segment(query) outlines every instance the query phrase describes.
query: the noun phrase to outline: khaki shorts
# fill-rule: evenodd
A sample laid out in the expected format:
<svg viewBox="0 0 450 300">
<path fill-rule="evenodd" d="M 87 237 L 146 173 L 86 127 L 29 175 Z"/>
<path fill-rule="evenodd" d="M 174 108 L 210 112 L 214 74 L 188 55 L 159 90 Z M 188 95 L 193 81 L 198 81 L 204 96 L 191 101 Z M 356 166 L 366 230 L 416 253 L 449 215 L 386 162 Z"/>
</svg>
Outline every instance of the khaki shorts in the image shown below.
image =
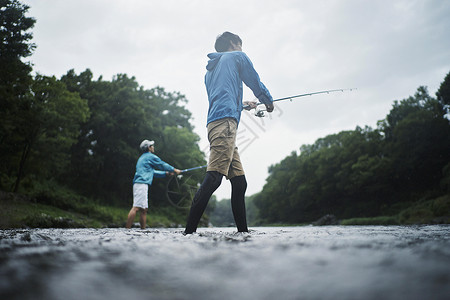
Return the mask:
<svg viewBox="0 0 450 300">
<path fill-rule="evenodd" d="M 216 171 L 224 175 L 229 179 L 238 176 L 245 175 L 236 144 L 237 122 L 231 118 L 226 118 L 218 120 L 212 122 L 207 125 L 208 137 L 210 145 L 210 153 L 207 171 Z"/>
</svg>

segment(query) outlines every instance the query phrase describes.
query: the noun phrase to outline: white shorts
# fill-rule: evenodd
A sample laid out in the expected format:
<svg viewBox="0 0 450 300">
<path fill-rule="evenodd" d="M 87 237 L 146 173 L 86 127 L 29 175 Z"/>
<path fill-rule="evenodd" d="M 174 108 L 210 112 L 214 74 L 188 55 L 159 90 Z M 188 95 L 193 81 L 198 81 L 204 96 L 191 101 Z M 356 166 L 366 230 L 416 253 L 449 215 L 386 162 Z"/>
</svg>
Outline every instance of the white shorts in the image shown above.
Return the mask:
<svg viewBox="0 0 450 300">
<path fill-rule="evenodd" d="M 137 207 L 144 208 L 144 209 L 148 208 L 148 185 L 146 184 L 136 183 L 134 184 L 133 185 L 133 207 Z"/>
</svg>

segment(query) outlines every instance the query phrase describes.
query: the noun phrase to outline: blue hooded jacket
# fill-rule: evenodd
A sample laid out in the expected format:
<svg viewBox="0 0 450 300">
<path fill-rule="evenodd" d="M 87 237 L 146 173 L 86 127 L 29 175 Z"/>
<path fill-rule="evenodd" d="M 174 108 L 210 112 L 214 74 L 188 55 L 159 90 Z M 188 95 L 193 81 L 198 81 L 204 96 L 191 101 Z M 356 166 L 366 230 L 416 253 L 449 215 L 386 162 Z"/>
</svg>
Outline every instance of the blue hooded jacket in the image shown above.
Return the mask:
<svg viewBox="0 0 450 300">
<path fill-rule="evenodd" d="M 135 183 L 139 183 L 151 185 L 154 177 L 161 178 L 165 177 L 165 171 L 173 172 L 175 168 L 161 160 L 158 156 L 150 152 L 146 152 L 141 155 L 138 160 L 136 166 L 136 170 L 135 175 L 133 180 L 133 184 Z M 154 170 L 158 168 L 160 170 Z M 163 169 L 164 171 L 159 171 Z"/>
<path fill-rule="evenodd" d="M 246 54 L 240 51 L 232 51 L 228 52 L 218 52 L 208 54 L 209 60 L 206 68 L 205 83 L 208 95 L 209 105 L 207 124 L 213 121 L 229 117 L 233 118 L 239 123 L 243 105 L 242 101 L 243 95 L 243 82 L 252 90 L 254 95 L 261 103 L 268 104 L 272 103 L 273 99 L 268 90 L 260 80 L 258 73 L 255 70 L 252 63 Z"/>
</svg>

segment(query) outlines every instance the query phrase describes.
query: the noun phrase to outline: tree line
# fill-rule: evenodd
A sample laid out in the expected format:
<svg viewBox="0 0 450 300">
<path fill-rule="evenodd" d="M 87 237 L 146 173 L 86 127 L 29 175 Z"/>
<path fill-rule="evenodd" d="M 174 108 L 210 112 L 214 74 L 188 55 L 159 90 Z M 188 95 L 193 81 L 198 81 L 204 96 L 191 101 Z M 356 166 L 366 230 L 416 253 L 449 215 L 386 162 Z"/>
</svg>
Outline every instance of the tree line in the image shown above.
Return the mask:
<svg viewBox="0 0 450 300">
<path fill-rule="evenodd" d="M 278 163 L 269 167 L 269 175 L 262 191 L 255 196 L 253 201 L 258 210 L 258 223 L 301 223 L 314 221 L 327 214 L 333 214 L 340 219 L 389 215 L 421 199 L 428 199 L 450 194 L 450 72 L 442 83 L 435 97 L 430 96 L 426 87 L 419 87 L 414 95 L 400 101 L 395 101 L 391 110 L 384 120 L 379 121 L 375 129 L 368 126 L 349 131 L 344 131 L 321 138 L 311 145 L 303 145 L 300 149 L 300 153 L 294 152 Z M 440 214 L 450 215 L 449 202 L 445 211 Z"/>
<path fill-rule="evenodd" d="M 146 89 L 138 84 L 135 78 L 122 74 L 115 75 L 112 80 L 94 79 L 92 72 L 88 69 L 78 74 L 72 69 L 60 78 L 54 76 L 32 75 L 32 64 L 22 60 L 32 54 L 36 45 L 31 43 L 32 35 L 30 31 L 37 20 L 26 16 L 29 7 L 15 0 L 7 0 L 0 3 L 0 39 L 0 95 L 1 99 L 0 126 L 0 188 L 5 191 L 26 192 L 36 189 L 39 185 L 52 186 L 65 186 L 84 196 L 99 200 L 106 204 L 130 206 L 132 179 L 134 174 L 136 161 L 140 154 L 139 145 L 143 139 L 153 139 L 156 143 L 156 152 L 164 160 L 180 169 L 205 164 L 204 154 L 198 147 L 199 136 L 194 133 L 190 121 L 191 113 L 186 109 L 187 99 L 179 92 L 167 92 L 161 87 Z M 164 182 L 155 181 L 152 191 L 155 205 L 167 205 Z M 194 176 L 193 181 L 201 180 Z"/>
</svg>

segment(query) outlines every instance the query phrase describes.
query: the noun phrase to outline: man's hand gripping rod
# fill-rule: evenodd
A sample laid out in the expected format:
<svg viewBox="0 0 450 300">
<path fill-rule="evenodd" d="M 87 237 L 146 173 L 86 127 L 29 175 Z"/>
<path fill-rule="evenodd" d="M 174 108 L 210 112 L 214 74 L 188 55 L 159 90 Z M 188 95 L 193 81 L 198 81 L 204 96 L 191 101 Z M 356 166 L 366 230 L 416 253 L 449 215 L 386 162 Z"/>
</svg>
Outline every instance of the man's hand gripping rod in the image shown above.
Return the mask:
<svg viewBox="0 0 450 300">
<path fill-rule="evenodd" d="M 319 94 L 327 94 L 340 91 L 340 92 L 356 90 L 356 88 L 351 88 L 349 89 L 339 89 L 327 90 L 309 93 L 302 94 L 288 97 L 281 98 L 273 100 L 273 102 L 281 101 L 286 100 L 291 100 L 295 98 L 303 97 L 308 96 Z M 243 109 L 248 110 L 252 110 L 250 109 L 255 108 L 255 116 L 260 117 L 264 117 L 264 113 L 265 109 L 257 109 L 256 110 L 257 106 L 264 104 L 261 102 L 259 102 L 253 105 L 247 105 L 243 106 Z"/>
</svg>

